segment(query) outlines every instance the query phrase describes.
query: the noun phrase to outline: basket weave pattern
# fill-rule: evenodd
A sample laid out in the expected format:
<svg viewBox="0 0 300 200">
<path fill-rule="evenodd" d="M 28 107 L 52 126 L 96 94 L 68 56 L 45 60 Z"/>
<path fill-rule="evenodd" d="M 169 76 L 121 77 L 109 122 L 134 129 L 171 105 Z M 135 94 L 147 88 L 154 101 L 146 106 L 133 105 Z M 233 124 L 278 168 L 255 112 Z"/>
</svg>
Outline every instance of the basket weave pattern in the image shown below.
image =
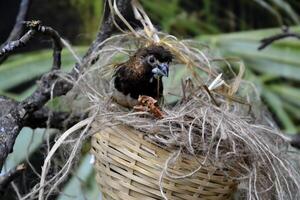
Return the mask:
<svg viewBox="0 0 300 200">
<path fill-rule="evenodd" d="M 96 158 L 95 168 L 97 173 L 96 180 L 99 185 L 103 195 L 103 199 L 126 200 L 152 200 L 163 199 L 159 186 L 159 178 L 163 169 L 164 164 L 171 154 L 166 150 L 145 140 L 142 133 L 125 126 L 114 126 L 103 130 L 93 136 L 92 141 L 92 152 Z M 196 199 L 221 200 L 231 199 L 232 195 L 236 188 L 236 184 L 233 180 L 228 180 L 222 173 L 211 166 L 203 166 L 200 170 L 190 177 L 182 179 L 171 179 L 166 176 L 163 179 L 163 187 L 165 195 L 170 199 L 176 199 L 181 200 L 185 199 L 192 200 Z M 174 174 L 179 175 L 186 174 L 197 168 L 199 164 L 195 163 L 195 159 L 182 158 L 179 162 L 176 162 L 176 168 L 167 170 Z"/>
</svg>

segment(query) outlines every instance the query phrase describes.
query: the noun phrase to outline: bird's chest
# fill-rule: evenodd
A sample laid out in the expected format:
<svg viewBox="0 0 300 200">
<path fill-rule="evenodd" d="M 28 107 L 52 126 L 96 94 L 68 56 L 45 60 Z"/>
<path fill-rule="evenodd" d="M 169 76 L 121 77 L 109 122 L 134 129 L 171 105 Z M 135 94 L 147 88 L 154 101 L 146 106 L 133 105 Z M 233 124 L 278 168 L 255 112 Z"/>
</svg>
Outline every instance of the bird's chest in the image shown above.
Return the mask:
<svg viewBox="0 0 300 200">
<path fill-rule="evenodd" d="M 133 107 L 138 104 L 138 100 L 130 96 L 132 95 L 129 92 L 127 95 L 122 92 L 121 92 L 115 88 L 114 88 L 112 97 L 113 97 L 114 100 L 119 104 L 125 107 L 126 107 L 130 108 Z"/>
<path fill-rule="evenodd" d="M 162 82 L 163 81 L 152 78 L 142 77 L 144 78 L 124 77 L 116 76 L 114 80 L 114 85 L 113 98 L 120 104 L 127 107 L 131 107 L 137 104 L 137 100 L 140 94 L 141 95 L 145 95 L 150 96 L 156 99 L 159 99 L 162 95 Z"/>
</svg>

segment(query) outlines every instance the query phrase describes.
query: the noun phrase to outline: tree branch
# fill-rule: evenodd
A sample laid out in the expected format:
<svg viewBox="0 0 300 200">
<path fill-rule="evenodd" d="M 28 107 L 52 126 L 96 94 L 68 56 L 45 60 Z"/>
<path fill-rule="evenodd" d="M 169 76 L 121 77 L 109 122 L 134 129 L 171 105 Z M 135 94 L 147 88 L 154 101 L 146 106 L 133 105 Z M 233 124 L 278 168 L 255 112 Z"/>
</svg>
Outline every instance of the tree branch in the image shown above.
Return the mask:
<svg viewBox="0 0 300 200">
<path fill-rule="evenodd" d="M 21 175 L 26 168 L 24 164 L 20 164 L 22 165 L 19 165 L 15 168 L 11 170 L 4 174 L 5 175 L 0 176 L 0 194 L 3 194 L 6 190 L 10 183 L 17 177 Z"/>
<path fill-rule="evenodd" d="M 30 4 L 30 0 L 22 0 L 20 4 L 18 15 L 17 15 L 15 24 L 12 31 L 11 32 L 7 40 L 7 42 L 9 42 L 15 40 L 19 38 L 23 31 L 23 23 L 21 22 L 25 21 L 28 9 Z"/>
<path fill-rule="evenodd" d="M 30 0 L 22 0 L 20 4 L 18 15 L 17 15 L 15 24 L 9 36 L 6 41 L 3 45 L 2 44 L 0 48 L 1 50 L 4 46 L 6 44 L 10 42 L 18 39 L 22 33 L 23 31 L 23 23 L 21 23 L 25 20 L 30 3 Z M 4 62 L 8 56 L 4 56 L 0 58 L 0 64 Z"/>
<path fill-rule="evenodd" d="M 264 38 L 260 41 L 261 45 L 258 48 L 258 50 L 262 50 L 273 43 L 274 42 L 285 38 L 292 37 L 296 38 L 300 40 L 300 34 L 295 33 L 291 32 L 290 31 L 288 27 L 283 27 L 282 29 L 282 33 L 277 34 L 266 38 Z"/>
<path fill-rule="evenodd" d="M 51 28 L 52 27 L 42 26 L 40 21 L 28 21 L 22 23 L 26 25 L 26 27 L 30 29 L 30 30 L 18 40 L 12 41 L 8 43 L 1 49 L 0 53 L 0 57 L 4 57 L 9 55 L 10 53 L 15 51 L 15 50 L 24 46 L 38 33 L 51 38 L 53 42 L 53 63 L 52 70 L 56 70 L 60 69 L 61 65 L 61 53 L 63 45 L 61 41 L 61 37 L 59 36 L 58 32 Z"/>
<path fill-rule="evenodd" d="M 50 98 L 52 93 L 54 97 L 63 95 L 72 89 L 73 85 L 65 80 L 59 78 L 61 59 L 61 50 L 62 48 L 61 39 L 58 33 L 50 27 L 42 26 L 39 21 L 34 21 L 25 23 L 30 30 L 19 40 L 8 43 L 0 52 L 0 57 L 8 55 L 16 49 L 25 45 L 37 32 L 45 36 L 51 37 L 53 44 L 53 63 L 52 70 L 42 76 L 38 83 L 38 86 L 31 96 L 21 102 L 16 102 L 6 98 L 2 98 L 5 103 L 9 105 L 5 112 L 1 113 L 0 120 L 0 170 L 8 154 L 12 151 L 15 140 L 20 131 L 25 124 L 28 125 L 27 120 L 33 119 L 39 114 L 35 112 L 43 108 Z M 92 53 L 102 48 L 99 44 L 110 36 L 115 30 L 113 24 L 112 17 L 109 15 L 108 6 L 106 6 L 104 21 L 95 40 L 91 45 L 84 57 L 83 60 L 88 60 Z M 131 12 L 127 11 L 130 7 L 130 0 L 119 0 L 117 4 L 121 13 L 126 17 Z M 84 66 L 89 64 L 82 62 L 82 65 L 77 63 L 69 75 L 75 80 L 78 78 L 78 72 L 82 71 Z"/>
<path fill-rule="evenodd" d="M 60 37 L 56 31 L 49 27 L 41 26 L 40 21 L 33 21 L 31 22 L 25 22 L 26 25 L 30 30 L 19 40 L 8 43 L 0 52 L 0 57 L 8 55 L 15 50 L 25 45 L 29 41 L 38 33 L 51 38 L 53 42 L 53 63 L 52 70 L 48 73 L 42 76 L 37 88 L 31 96 L 21 102 L 14 102 L 10 101 L 14 106 L 11 106 L 11 109 L 2 114 L 0 120 L 0 170 L 8 154 L 12 151 L 15 140 L 18 134 L 24 125 L 28 117 L 34 112 L 42 108 L 45 104 L 50 98 L 51 91 L 53 87 L 52 86 L 58 79 L 58 73 L 61 66 L 61 55 L 62 46 Z M 65 94 L 69 90 L 65 90 L 65 84 L 61 84 L 54 87 L 55 91 L 54 95 L 61 95 Z M 10 102 L 5 100 L 6 104 Z M 70 88 L 69 84 L 68 82 L 68 88 Z"/>
<path fill-rule="evenodd" d="M 46 127 L 53 128 L 61 130 L 65 130 L 79 122 L 87 117 L 87 114 L 77 113 L 74 114 L 66 112 L 54 112 L 50 110 L 47 108 L 43 108 L 35 112 L 27 118 L 24 124 L 24 126 L 29 127 L 33 129 L 38 128 L 42 128 Z"/>
</svg>

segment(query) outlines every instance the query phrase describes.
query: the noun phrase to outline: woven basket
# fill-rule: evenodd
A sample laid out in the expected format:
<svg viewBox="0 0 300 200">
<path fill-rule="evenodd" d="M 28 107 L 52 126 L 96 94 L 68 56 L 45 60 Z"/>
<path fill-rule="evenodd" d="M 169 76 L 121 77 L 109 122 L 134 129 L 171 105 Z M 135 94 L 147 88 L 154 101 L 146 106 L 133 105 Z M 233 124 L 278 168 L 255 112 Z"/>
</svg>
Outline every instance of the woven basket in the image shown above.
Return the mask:
<svg viewBox="0 0 300 200">
<path fill-rule="evenodd" d="M 115 126 L 103 130 L 93 136 L 92 141 L 92 153 L 96 156 L 95 168 L 97 173 L 96 180 L 100 187 L 103 199 L 126 200 L 152 200 L 163 199 L 160 191 L 159 182 L 159 178 L 166 160 L 171 155 L 168 151 L 157 146 L 144 139 L 143 134 L 129 127 L 123 126 Z M 163 179 L 163 189 L 166 196 L 171 200 L 176 199 L 180 200 L 184 199 L 191 200 L 197 199 L 218 200 L 223 200 L 230 199 L 236 188 L 236 184 L 233 180 L 228 180 L 220 171 L 211 166 L 207 166 L 202 168 L 192 176 L 182 179 L 171 179 L 166 176 Z M 168 171 L 179 174 L 186 174 L 199 166 L 194 159 L 188 159 L 188 156 L 176 163 L 176 167 Z"/>
</svg>

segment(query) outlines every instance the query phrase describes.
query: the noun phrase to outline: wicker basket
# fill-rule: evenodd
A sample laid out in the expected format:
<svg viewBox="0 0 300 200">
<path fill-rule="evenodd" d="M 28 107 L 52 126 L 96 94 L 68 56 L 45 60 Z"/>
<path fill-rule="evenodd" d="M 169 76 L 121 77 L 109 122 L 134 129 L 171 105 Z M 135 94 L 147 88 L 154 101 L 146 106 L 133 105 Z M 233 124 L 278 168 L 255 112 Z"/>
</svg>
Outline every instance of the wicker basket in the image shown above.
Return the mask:
<svg viewBox="0 0 300 200">
<path fill-rule="evenodd" d="M 126 200 L 152 200 L 163 199 L 159 187 L 159 178 L 166 159 L 170 156 L 169 152 L 145 140 L 142 133 L 125 126 L 116 126 L 107 128 L 93 136 L 92 141 L 92 152 L 96 158 L 95 168 L 97 173 L 96 178 L 103 195 L 103 199 Z M 163 183 L 163 188 L 166 196 L 170 199 L 183 199 L 194 200 L 192 199 L 223 200 L 230 199 L 236 188 L 236 184 L 233 180 L 228 180 L 222 173 L 211 166 L 204 167 L 192 176 L 184 179 L 170 179 L 164 176 Z M 172 171 L 173 173 L 180 172 L 183 174 L 189 173 L 191 169 L 195 169 L 198 166 L 194 159 L 183 158 L 176 164 L 176 170 Z"/>
</svg>

